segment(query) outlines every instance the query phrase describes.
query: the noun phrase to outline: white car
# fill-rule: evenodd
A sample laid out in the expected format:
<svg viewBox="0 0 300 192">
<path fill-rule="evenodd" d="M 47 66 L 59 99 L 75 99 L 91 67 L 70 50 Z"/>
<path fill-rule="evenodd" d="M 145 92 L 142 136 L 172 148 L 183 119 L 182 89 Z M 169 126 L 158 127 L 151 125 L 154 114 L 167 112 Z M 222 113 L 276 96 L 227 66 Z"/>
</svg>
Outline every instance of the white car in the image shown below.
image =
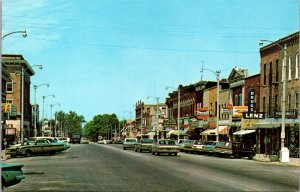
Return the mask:
<svg viewBox="0 0 300 192">
<path fill-rule="evenodd" d="M 124 142 L 123 143 L 123 150 L 125 150 L 129 148 L 134 149 L 136 143 L 138 142 L 137 138 L 125 138 Z"/>
</svg>

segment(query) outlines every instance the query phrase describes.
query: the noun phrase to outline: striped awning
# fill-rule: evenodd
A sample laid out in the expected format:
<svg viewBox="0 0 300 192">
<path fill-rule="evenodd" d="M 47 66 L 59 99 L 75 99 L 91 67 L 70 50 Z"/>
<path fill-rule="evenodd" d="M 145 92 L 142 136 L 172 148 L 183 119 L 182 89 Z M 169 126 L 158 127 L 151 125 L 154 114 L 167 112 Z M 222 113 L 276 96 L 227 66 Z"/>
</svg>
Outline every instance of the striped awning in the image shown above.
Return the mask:
<svg viewBox="0 0 300 192">
<path fill-rule="evenodd" d="M 218 131 L 219 135 L 227 135 L 229 129 L 228 126 L 219 126 L 219 130 Z M 204 131 L 199 134 L 201 135 L 216 135 L 217 129 L 218 128 L 213 128 L 215 129 L 209 129 Z"/>
<path fill-rule="evenodd" d="M 241 130 L 233 133 L 233 135 L 243 135 L 255 132 L 257 131 L 252 129 L 250 130 Z"/>
</svg>

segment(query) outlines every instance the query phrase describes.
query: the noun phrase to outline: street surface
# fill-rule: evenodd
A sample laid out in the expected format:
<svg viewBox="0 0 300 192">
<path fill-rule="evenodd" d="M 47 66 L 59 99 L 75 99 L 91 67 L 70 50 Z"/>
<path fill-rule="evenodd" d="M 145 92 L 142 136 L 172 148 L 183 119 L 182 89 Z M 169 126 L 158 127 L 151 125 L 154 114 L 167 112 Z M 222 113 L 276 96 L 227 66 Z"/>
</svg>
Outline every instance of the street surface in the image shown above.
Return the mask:
<svg viewBox="0 0 300 192">
<path fill-rule="evenodd" d="M 103 145 L 91 143 L 92 144 L 73 144 L 67 151 L 51 156 L 45 155 L 26 158 L 20 157 L 7 160 L 8 163 L 20 162 L 24 164 L 23 170 L 26 177 L 21 183 L 6 189 L 7 192 L 18 191 L 129 191 L 238 191 L 299 191 L 299 168 L 293 166 L 283 165 L 277 165 L 245 159 L 220 158 L 210 156 L 179 153 L 178 156 L 170 156 L 166 155 L 158 156 L 154 156 L 150 153 L 138 153 L 131 150 L 123 150 L 121 145 Z"/>
</svg>

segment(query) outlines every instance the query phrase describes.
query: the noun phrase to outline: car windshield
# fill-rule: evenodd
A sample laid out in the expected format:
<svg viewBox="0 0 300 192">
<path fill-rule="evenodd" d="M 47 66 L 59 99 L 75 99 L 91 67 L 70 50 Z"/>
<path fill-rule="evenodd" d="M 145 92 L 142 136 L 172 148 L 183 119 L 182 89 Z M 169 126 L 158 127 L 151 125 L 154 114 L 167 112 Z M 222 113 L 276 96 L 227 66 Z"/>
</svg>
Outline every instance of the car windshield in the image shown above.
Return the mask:
<svg viewBox="0 0 300 192">
<path fill-rule="evenodd" d="M 151 139 L 143 139 L 142 138 L 141 143 L 153 143 L 153 140 Z"/>
<path fill-rule="evenodd" d="M 171 140 L 161 140 L 160 139 L 159 144 L 164 145 L 175 145 L 175 141 Z"/>
<path fill-rule="evenodd" d="M 136 142 L 136 140 L 134 139 L 128 139 L 125 141 L 130 142 Z"/>
</svg>

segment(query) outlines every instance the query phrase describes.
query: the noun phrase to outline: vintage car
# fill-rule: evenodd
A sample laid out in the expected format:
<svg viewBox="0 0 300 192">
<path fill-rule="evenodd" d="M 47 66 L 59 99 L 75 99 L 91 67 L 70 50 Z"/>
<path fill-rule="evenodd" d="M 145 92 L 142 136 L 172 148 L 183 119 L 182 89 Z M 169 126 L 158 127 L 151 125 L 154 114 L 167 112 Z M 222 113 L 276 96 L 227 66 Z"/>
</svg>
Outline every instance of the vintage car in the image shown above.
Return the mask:
<svg viewBox="0 0 300 192">
<path fill-rule="evenodd" d="M 182 150 L 187 153 L 193 153 L 193 148 L 192 148 L 194 144 L 197 144 L 201 141 L 197 140 L 186 140 L 183 145 L 183 149 Z"/>
<path fill-rule="evenodd" d="M 65 148 L 65 144 L 61 142 L 52 142 L 45 138 L 43 139 L 38 138 L 40 139 L 34 139 L 32 140 L 28 139 L 27 142 L 21 145 L 17 146 L 12 146 L 8 148 L 7 147 L 6 153 L 10 155 L 12 157 L 20 155 L 27 157 L 31 156 L 32 154 L 36 154 L 47 153 L 54 154 L 58 152 L 62 152 Z"/>
<path fill-rule="evenodd" d="M 137 138 L 125 138 L 123 144 L 123 150 L 125 150 L 129 148 L 134 149 L 135 145 L 138 141 Z"/>
<path fill-rule="evenodd" d="M 206 142 L 203 146 L 201 151 L 204 153 L 211 155 L 215 155 L 216 154 L 215 151 L 217 146 L 224 146 L 226 142 L 220 141 L 222 142 L 211 141 L 207 141 L 209 142 Z"/>
<path fill-rule="evenodd" d="M 223 146 L 216 146 L 215 151 L 216 155 L 221 156 L 228 157 L 232 156 L 236 158 L 247 157 L 252 160 L 255 155 L 255 148 L 254 144 L 249 143 L 237 142 L 225 142 L 225 145 Z"/>
<path fill-rule="evenodd" d="M 194 153 L 201 154 L 202 152 L 203 144 L 204 146 L 205 142 L 199 141 L 195 143 L 194 143 L 192 147 L 192 153 Z"/>
<path fill-rule="evenodd" d="M 23 178 L 24 180 L 25 176 L 23 174 L 22 168 L 23 166 L 22 164 L 18 164 L 14 163 L 14 164 L 9 163 L 1 162 L 1 177 L 2 177 L 1 181 L 2 192 L 3 190 L 3 189 L 16 184 L 20 183 Z"/>
<path fill-rule="evenodd" d="M 152 148 L 152 145 L 154 141 L 153 139 L 147 139 L 143 138 L 139 140 L 135 145 L 135 152 L 138 152 L 147 151 L 151 152 Z"/>
<path fill-rule="evenodd" d="M 159 155 L 163 153 L 166 153 L 170 155 L 173 154 L 175 156 L 177 156 L 177 152 L 178 154 L 180 151 L 180 149 L 178 145 L 177 146 L 174 140 L 166 139 L 159 139 L 155 141 L 154 142 L 152 146 L 152 155 L 157 154 L 155 155 Z"/>
</svg>

